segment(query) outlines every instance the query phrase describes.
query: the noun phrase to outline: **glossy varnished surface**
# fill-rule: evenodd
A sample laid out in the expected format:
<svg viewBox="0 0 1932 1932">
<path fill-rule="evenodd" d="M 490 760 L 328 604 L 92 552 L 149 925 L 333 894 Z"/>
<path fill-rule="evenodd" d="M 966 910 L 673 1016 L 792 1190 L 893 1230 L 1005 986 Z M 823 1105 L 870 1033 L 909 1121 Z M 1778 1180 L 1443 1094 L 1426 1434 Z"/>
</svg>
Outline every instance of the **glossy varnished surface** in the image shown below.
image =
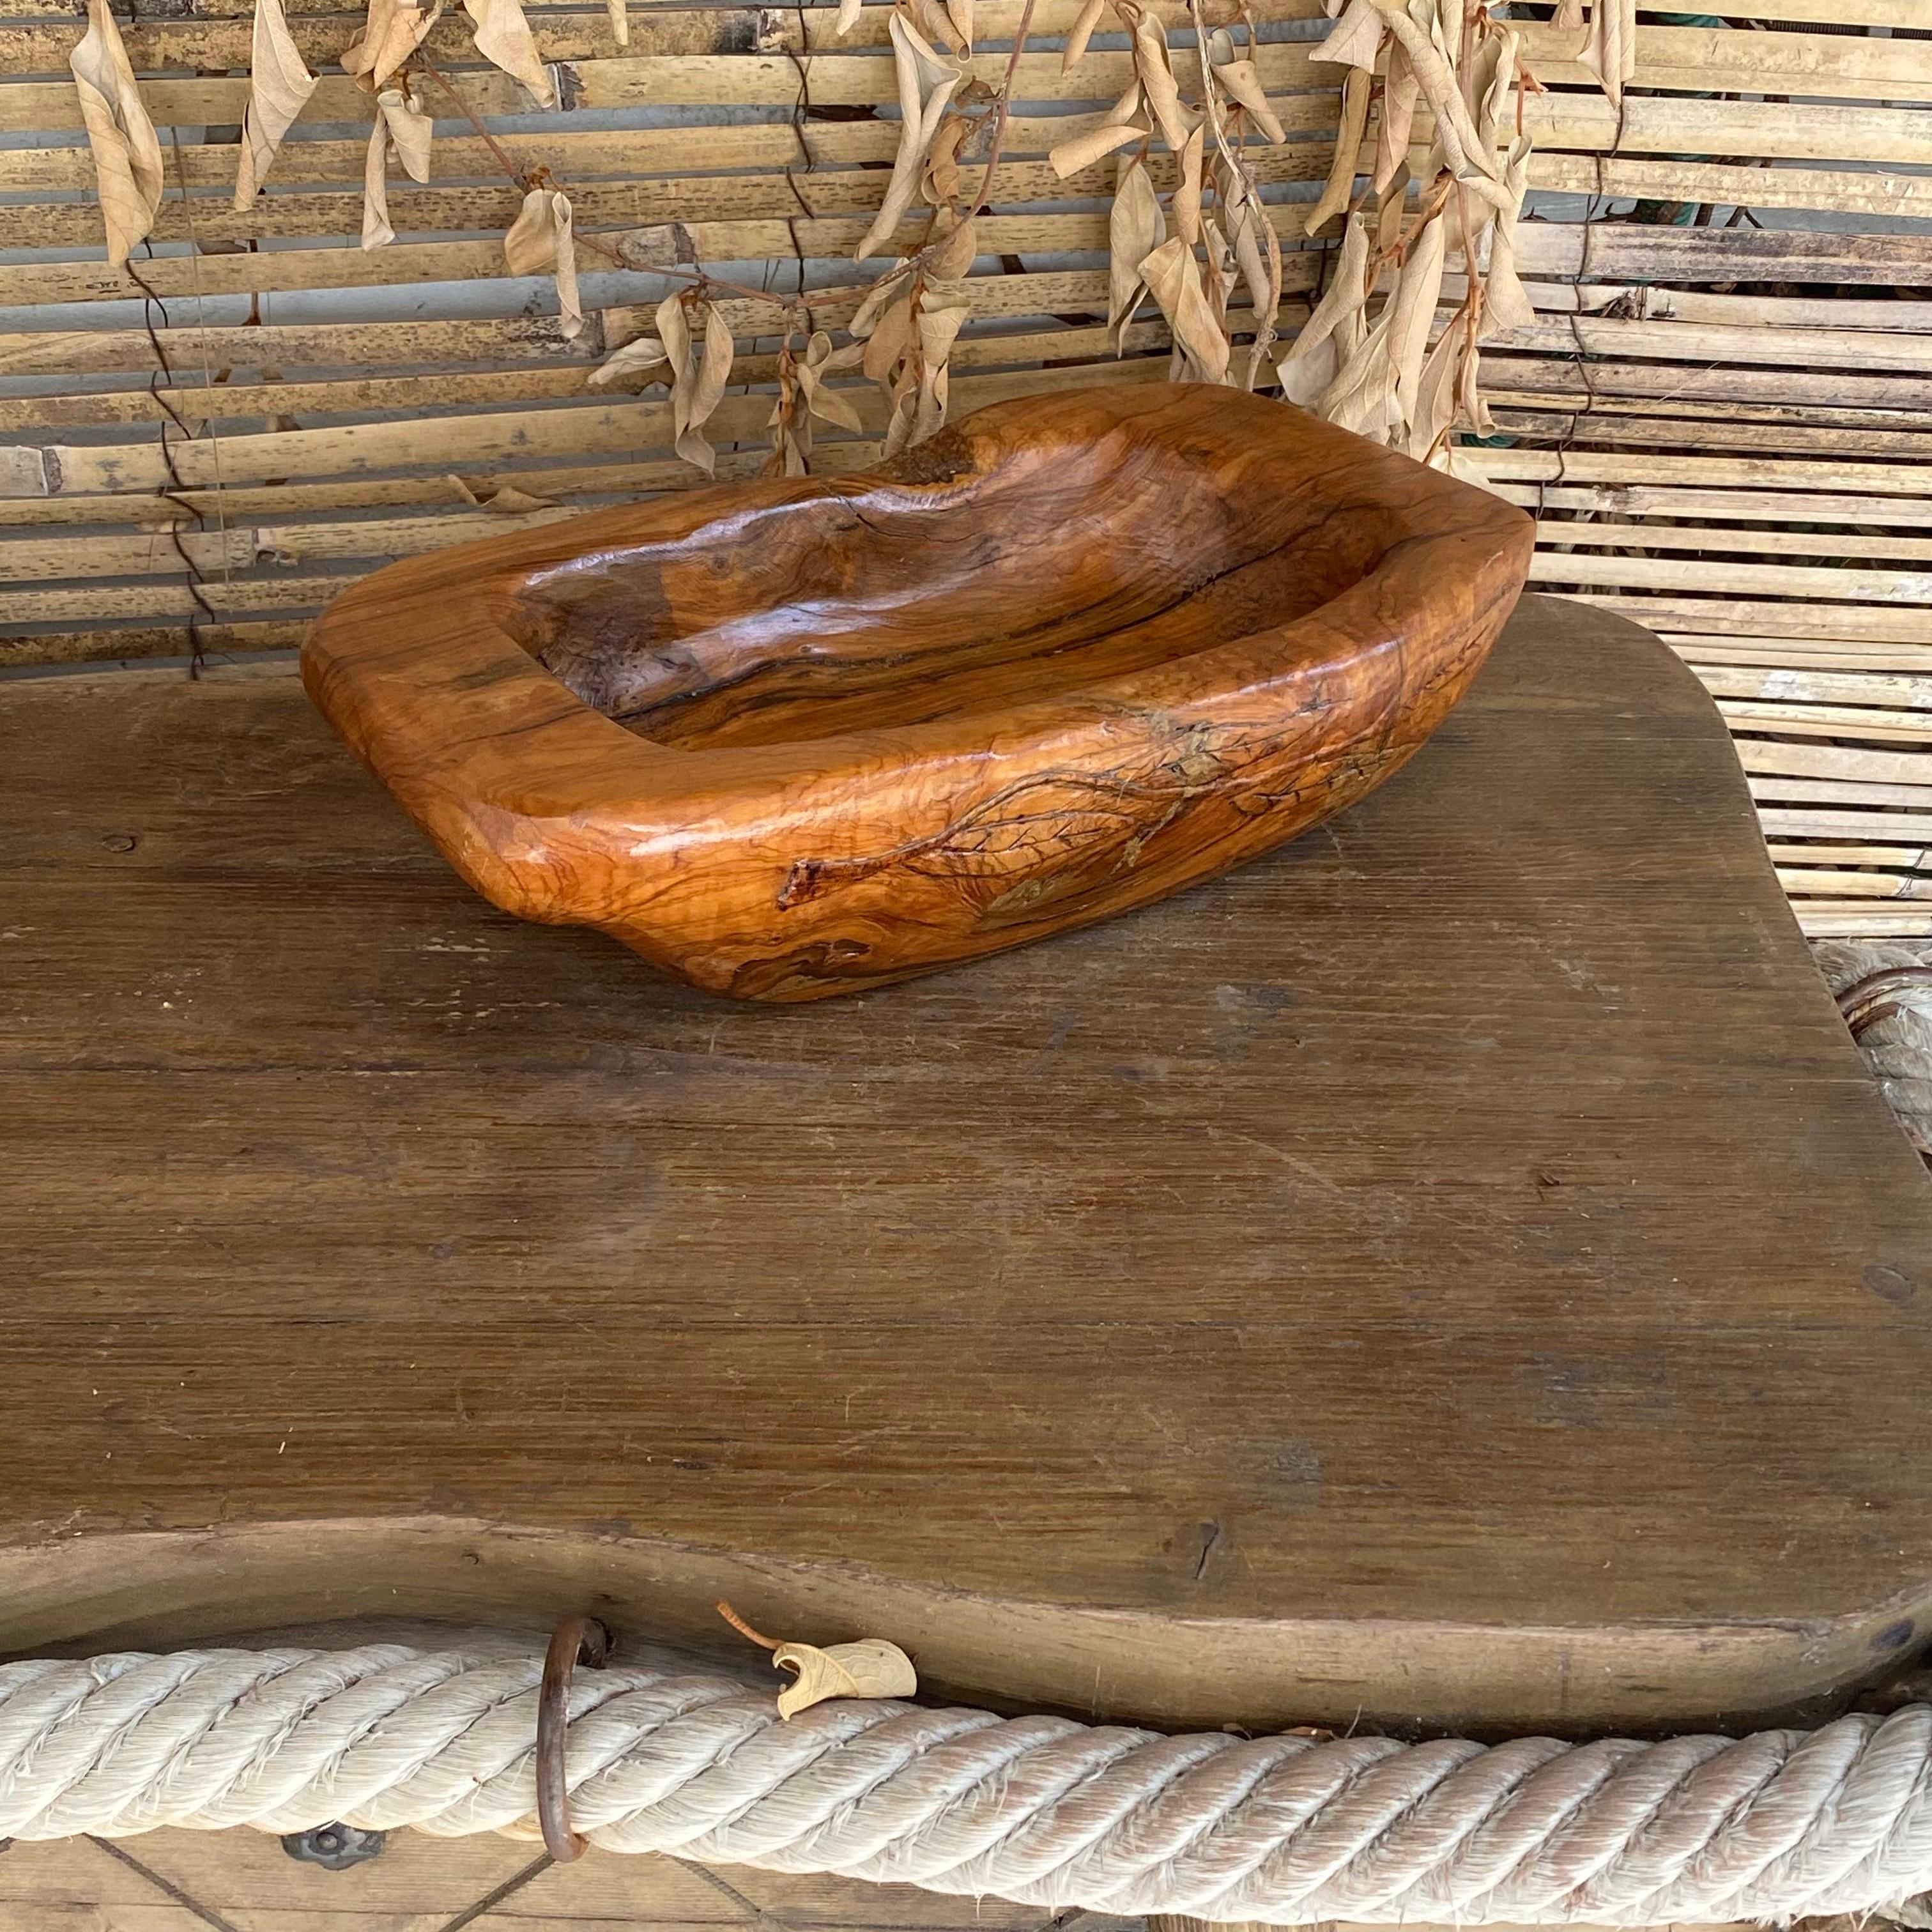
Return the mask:
<svg viewBox="0 0 1932 1932">
<path fill-rule="evenodd" d="M 1932 1358 L 1932 1195 L 1848 1042 L 1777 890 L 1711 703 L 1654 640 L 1579 607 L 1530 598 L 1469 695 L 1408 772 L 1322 830 L 1160 908 L 957 973 L 802 1009 L 730 1004 L 640 973 L 596 935 L 522 924 L 466 892 L 369 783 L 284 676 L 201 686 L 125 679 L 0 688 L 0 1117 L 9 1248 L 0 1355 L 0 1646 L 172 1638 L 376 1608 L 468 1618 L 602 1609 L 620 1628 L 702 1632 L 717 1595 L 788 1635 L 896 1636 L 941 1687 L 1196 1724 L 1404 1715 L 1448 1724 L 1623 1724 L 1750 1714 L 1885 1669 L 1923 1640 L 1932 1603 L 1932 1468 L 1917 1449 Z"/>
<path fill-rule="evenodd" d="M 1462 693 L 1521 587 L 1532 527 L 1520 511 L 1280 405 L 1224 388 L 1157 384 L 1079 390 L 983 410 L 878 470 L 851 477 L 738 486 L 584 518 L 392 567 L 339 598 L 304 647 L 304 678 L 321 709 L 467 878 L 511 911 L 598 927 L 696 985 L 750 998 L 803 1000 L 956 964 L 1148 903 L 1252 856 L 1351 803 L 1401 766 Z"/>
</svg>

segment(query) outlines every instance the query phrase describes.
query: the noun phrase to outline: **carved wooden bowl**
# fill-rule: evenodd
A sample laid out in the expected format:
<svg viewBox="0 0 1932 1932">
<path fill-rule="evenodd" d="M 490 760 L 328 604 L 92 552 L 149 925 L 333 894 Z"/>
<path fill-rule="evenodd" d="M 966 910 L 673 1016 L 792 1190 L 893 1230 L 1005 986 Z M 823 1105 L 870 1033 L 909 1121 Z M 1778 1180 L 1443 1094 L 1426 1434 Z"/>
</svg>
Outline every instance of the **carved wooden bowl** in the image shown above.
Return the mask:
<svg viewBox="0 0 1932 1932">
<path fill-rule="evenodd" d="M 860 475 L 717 488 L 448 550 L 379 572 L 338 598 L 314 628 L 302 654 L 306 687 L 322 710 L 472 886 L 527 918 L 595 926 L 700 987 L 767 1000 L 812 999 L 957 963 L 1142 904 L 1237 865 L 1350 804 L 1410 757 L 1462 694 L 1517 598 L 1532 547 L 1530 520 L 1502 502 L 1282 405 L 1226 388 L 1162 384 L 1081 389 L 987 408 L 898 460 Z"/>
</svg>

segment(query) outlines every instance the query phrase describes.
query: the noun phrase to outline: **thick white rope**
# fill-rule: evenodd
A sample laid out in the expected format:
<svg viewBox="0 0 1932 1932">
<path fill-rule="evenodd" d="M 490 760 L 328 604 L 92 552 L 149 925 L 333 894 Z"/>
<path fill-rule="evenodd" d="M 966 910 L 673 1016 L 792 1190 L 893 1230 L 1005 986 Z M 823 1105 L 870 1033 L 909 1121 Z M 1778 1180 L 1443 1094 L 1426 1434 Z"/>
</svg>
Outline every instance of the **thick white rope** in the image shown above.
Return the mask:
<svg viewBox="0 0 1932 1932">
<path fill-rule="evenodd" d="M 1881 1911 L 1932 1890 L 1932 1706 L 1840 1719 L 1815 1731 L 1636 1742 L 1401 1742 L 1371 1737 L 1184 1736 L 871 1699 L 830 1702 L 782 1721 L 772 1693 L 665 1652 L 575 1676 L 566 1750 L 573 1822 L 595 1845 L 1134 1916 L 1158 1912 L 1231 1921 L 1660 1924 Z M 0 1837 L 123 1836 L 164 1826 L 301 1831 L 330 1822 L 453 1835 L 494 1830 L 532 1835 L 534 1733 L 541 1656 L 374 1643 L 353 1650 L 218 1649 L 0 1665 Z"/>
</svg>

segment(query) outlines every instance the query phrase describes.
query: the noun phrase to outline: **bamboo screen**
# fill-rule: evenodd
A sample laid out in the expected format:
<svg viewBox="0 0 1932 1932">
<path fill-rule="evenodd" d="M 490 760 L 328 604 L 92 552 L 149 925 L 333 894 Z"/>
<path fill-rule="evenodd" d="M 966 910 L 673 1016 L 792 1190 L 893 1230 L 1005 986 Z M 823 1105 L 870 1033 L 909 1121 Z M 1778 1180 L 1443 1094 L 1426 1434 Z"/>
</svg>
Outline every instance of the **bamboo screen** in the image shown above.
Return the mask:
<svg viewBox="0 0 1932 1932">
<path fill-rule="evenodd" d="M 251 70 L 250 0 L 144 0 L 121 28 L 164 165 L 151 238 L 111 268 L 71 57 L 85 22 L 39 0 L 0 0 L 1 303 L 1 664 L 219 656 L 286 650 L 337 589 L 382 562 L 514 525 L 704 480 L 674 448 L 673 406 L 645 370 L 592 387 L 600 362 L 652 332 L 655 306 L 702 263 L 738 352 L 706 426 L 721 478 L 754 475 L 768 460 L 782 344 L 762 290 L 806 290 L 808 324 L 838 343 L 880 262 L 855 264 L 901 142 L 890 8 L 773 7 L 529 4 L 544 112 L 455 11 L 431 27 L 414 80 L 436 124 L 425 183 L 388 160 L 387 246 L 362 246 L 372 98 L 339 68 L 364 20 L 323 0 L 286 0 L 293 50 L 319 77 L 252 206 L 232 210 Z M 1748 18 L 1640 15 L 1631 85 L 1614 106 L 1586 67 L 1576 7 L 1502 6 L 1538 82 L 1520 108 L 1532 147 L 1515 259 L 1534 318 L 1486 338 L 1480 364 L 1491 434 L 1460 438 L 1452 461 L 1541 518 L 1534 580 L 1642 619 L 1696 668 L 1730 720 L 1774 850 L 1808 930 L 1820 935 L 1932 935 L 1932 472 L 1923 465 L 1932 383 L 1932 0 L 1764 0 Z M 1060 57 L 1080 0 L 1034 0 L 950 360 L 950 411 L 1060 386 L 1166 374 L 1170 340 L 1156 309 L 1109 342 L 1109 213 L 1120 156 L 1057 172 L 1048 151 L 1101 121 L 1134 70 L 1112 14 L 1073 68 Z M 1254 73 L 1284 137 L 1246 151 L 1280 249 L 1284 344 L 1331 281 L 1336 224 L 1304 232 L 1336 149 L 1340 68 L 1310 58 L 1330 25 L 1316 0 L 1251 0 Z M 512 274 L 504 245 L 536 169 L 572 203 L 581 332 L 565 334 L 552 276 Z M 854 369 L 836 421 L 818 423 L 814 468 L 848 468 L 877 452 L 890 402 Z M 1006 76 L 1019 0 L 978 0 L 974 68 L 986 100 Z M 1152 0 L 1178 52 L 1192 45 L 1186 0 Z M 1360 158 L 1370 172 L 1385 90 L 1376 82 Z M 1172 190 L 1178 164 L 1163 151 L 1148 163 L 1154 185 Z M 911 212 L 886 254 L 930 232 Z"/>
</svg>

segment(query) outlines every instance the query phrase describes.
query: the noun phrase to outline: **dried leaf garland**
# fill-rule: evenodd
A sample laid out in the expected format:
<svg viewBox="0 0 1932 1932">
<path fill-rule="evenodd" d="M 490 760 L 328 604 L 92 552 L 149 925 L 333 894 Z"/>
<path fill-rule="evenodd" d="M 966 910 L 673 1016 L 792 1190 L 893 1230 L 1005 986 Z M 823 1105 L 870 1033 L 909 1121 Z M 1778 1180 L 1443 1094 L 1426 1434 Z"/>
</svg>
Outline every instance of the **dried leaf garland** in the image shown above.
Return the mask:
<svg viewBox="0 0 1932 1932">
<path fill-rule="evenodd" d="M 241 151 L 232 206 L 236 212 L 244 212 L 253 204 L 285 136 L 318 83 L 318 77 L 310 72 L 287 27 L 281 0 L 255 0 L 251 42 L 250 95 L 242 125 Z"/>
<path fill-rule="evenodd" d="M 165 186 L 162 157 L 153 122 L 145 106 L 118 26 L 104 0 L 88 0 L 88 28 L 69 58 L 94 163 L 110 266 L 124 266 L 134 246 L 150 234 Z"/>
<path fill-rule="evenodd" d="M 583 331 L 583 316 L 578 297 L 571 204 L 566 196 L 556 190 L 536 186 L 527 191 L 521 211 L 505 238 L 504 250 L 507 269 L 513 276 L 553 273 L 558 294 L 562 330 L 566 338 L 573 338 Z"/>
<path fill-rule="evenodd" d="M 422 44 L 442 14 L 442 0 L 425 7 L 403 4 L 400 0 L 369 0 L 364 25 L 342 56 L 341 66 L 366 92 L 379 93 Z"/>
<path fill-rule="evenodd" d="M 880 244 L 892 236 L 920 190 L 927 156 L 950 101 L 966 76 L 963 68 L 940 56 L 899 12 L 895 11 L 890 24 L 902 118 L 899 146 L 884 202 L 854 254 L 860 260 L 878 251 Z"/>
<path fill-rule="evenodd" d="M 1415 112 L 1420 92 L 1418 82 L 1400 42 L 1390 46 L 1379 123 L 1372 185 L 1378 194 L 1387 190 L 1399 174 L 1406 172 Z"/>
<path fill-rule="evenodd" d="M 365 159 L 364 197 L 362 246 L 366 251 L 392 242 L 395 232 L 388 220 L 387 169 L 391 160 L 398 160 L 410 178 L 420 184 L 428 181 L 434 118 L 398 89 L 386 88 L 377 95 L 377 113 Z"/>
<path fill-rule="evenodd" d="M 553 112 L 559 104 L 550 74 L 541 58 L 520 0 L 462 0 L 472 23 L 474 44 L 483 56 L 518 82 L 542 110 Z"/>
</svg>

